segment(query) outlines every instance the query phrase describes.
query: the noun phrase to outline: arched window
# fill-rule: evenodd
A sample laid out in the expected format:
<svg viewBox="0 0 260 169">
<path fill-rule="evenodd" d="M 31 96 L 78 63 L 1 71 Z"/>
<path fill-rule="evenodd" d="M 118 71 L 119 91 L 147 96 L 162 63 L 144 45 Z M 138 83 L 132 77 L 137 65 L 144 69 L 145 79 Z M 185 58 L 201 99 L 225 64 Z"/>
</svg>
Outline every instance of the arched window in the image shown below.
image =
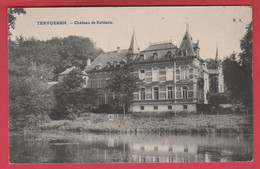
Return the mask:
<svg viewBox="0 0 260 169">
<path fill-rule="evenodd" d="M 172 56 L 172 52 L 170 51 L 168 51 L 166 56 L 168 56 L 165 58 L 170 59 Z"/>
<path fill-rule="evenodd" d="M 188 95 L 188 90 L 187 86 L 183 86 L 182 89 L 182 97 L 183 99 L 187 99 Z"/>
<path fill-rule="evenodd" d="M 156 60 L 158 59 L 158 53 L 154 52 L 156 53 L 153 53 L 153 59 Z"/>
<path fill-rule="evenodd" d="M 107 64 L 107 68 L 111 68 L 111 62 L 108 61 Z"/>
<path fill-rule="evenodd" d="M 140 61 L 144 61 L 146 58 L 144 54 L 141 54 L 140 57 Z"/>
</svg>

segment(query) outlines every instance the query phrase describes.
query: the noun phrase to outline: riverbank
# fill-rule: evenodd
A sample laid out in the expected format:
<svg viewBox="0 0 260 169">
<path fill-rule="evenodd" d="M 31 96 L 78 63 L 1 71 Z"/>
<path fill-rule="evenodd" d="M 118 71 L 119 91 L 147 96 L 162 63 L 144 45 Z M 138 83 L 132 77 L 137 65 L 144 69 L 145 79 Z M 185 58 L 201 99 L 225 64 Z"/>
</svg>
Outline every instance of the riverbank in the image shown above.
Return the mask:
<svg viewBox="0 0 260 169">
<path fill-rule="evenodd" d="M 236 115 L 181 115 L 173 116 L 175 115 L 155 116 L 139 116 L 129 115 L 124 119 L 121 117 L 113 119 L 109 119 L 107 114 L 93 114 L 89 113 L 81 117 L 78 117 L 73 120 L 67 120 L 51 121 L 44 124 L 38 126 L 37 129 L 42 130 L 73 131 L 77 132 L 81 131 L 86 132 L 102 132 L 111 133 L 115 132 L 130 133 L 141 133 L 145 132 L 152 133 L 230 133 L 249 134 L 253 134 L 252 123 L 252 116 Z"/>
</svg>

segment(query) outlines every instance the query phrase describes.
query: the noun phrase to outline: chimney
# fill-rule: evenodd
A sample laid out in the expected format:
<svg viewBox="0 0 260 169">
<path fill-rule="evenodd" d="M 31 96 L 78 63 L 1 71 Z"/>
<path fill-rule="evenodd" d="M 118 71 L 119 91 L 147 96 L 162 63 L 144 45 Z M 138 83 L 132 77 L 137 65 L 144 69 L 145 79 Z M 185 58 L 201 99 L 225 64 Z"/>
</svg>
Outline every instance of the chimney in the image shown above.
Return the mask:
<svg viewBox="0 0 260 169">
<path fill-rule="evenodd" d="M 88 67 L 91 63 L 91 59 L 89 57 L 87 60 L 87 65 Z"/>
<path fill-rule="evenodd" d="M 120 47 L 117 47 L 117 53 L 120 53 Z"/>
</svg>

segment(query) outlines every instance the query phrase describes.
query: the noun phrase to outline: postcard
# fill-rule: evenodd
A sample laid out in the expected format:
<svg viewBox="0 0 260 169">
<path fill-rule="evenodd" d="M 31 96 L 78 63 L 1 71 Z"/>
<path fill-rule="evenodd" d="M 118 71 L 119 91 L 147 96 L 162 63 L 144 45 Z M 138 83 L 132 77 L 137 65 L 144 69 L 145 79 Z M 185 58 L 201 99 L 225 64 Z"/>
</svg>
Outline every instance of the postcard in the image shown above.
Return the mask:
<svg viewBox="0 0 260 169">
<path fill-rule="evenodd" d="M 77 163 L 172 163 L 211 162 L 251 162 L 253 158 L 253 117 L 252 34 L 252 6 L 143 6 L 136 7 L 36 7 L 8 8 L 8 39 L 9 143 L 9 164 Z"/>
</svg>

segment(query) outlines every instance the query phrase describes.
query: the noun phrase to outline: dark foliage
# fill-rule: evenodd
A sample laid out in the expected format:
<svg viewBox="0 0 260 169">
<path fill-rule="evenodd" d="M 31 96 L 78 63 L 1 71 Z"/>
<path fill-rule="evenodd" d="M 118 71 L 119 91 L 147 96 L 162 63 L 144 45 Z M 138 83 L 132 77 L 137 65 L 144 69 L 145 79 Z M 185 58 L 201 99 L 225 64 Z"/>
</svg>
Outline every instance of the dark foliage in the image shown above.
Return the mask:
<svg viewBox="0 0 260 169">
<path fill-rule="evenodd" d="M 114 75 L 114 77 L 111 81 L 107 86 L 106 88 L 108 89 L 115 94 L 114 105 L 114 107 L 121 107 L 123 110 L 124 116 L 127 111 L 131 101 L 133 99 L 132 97 L 132 93 L 138 91 L 138 87 L 137 86 L 138 82 L 140 82 L 139 78 L 136 77 L 129 73 L 127 68 L 124 68 L 120 70 Z"/>
<path fill-rule="evenodd" d="M 8 34 L 9 36 L 12 35 L 10 31 L 11 27 L 13 29 L 15 29 L 15 27 L 16 15 L 25 14 L 26 14 L 26 11 L 22 8 L 9 8 L 8 11 Z"/>
</svg>

